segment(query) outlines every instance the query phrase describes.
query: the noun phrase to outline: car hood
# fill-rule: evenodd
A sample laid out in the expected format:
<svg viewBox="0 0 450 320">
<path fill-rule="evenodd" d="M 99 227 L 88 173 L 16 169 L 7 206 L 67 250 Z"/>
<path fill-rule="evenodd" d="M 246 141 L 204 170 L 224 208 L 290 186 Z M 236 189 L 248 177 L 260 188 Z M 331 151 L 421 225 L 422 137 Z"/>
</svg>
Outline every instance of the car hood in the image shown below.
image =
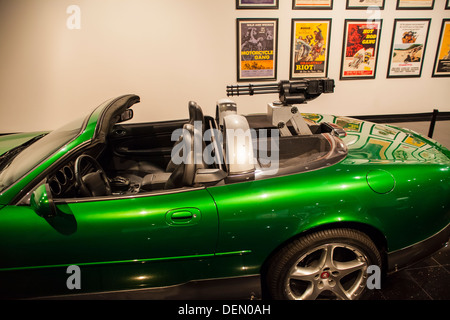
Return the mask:
<svg viewBox="0 0 450 320">
<path fill-rule="evenodd" d="M 400 128 L 391 125 L 379 124 L 347 117 L 341 117 L 313 114 L 305 114 L 304 117 L 318 123 L 323 122 L 331 122 L 343 128 L 348 135 L 342 139 L 348 148 L 348 155 L 344 162 L 348 164 L 377 163 L 425 163 L 450 164 L 450 151 L 436 141 L 430 139 L 408 129 Z"/>
<path fill-rule="evenodd" d="M 48 132 L 34 132 L 30 133 L 18 133 L 14 134 L 0 135 L 0 156 L 12 149 L 21 145 L 38 136 L 46 133 Z"/>
</svg>

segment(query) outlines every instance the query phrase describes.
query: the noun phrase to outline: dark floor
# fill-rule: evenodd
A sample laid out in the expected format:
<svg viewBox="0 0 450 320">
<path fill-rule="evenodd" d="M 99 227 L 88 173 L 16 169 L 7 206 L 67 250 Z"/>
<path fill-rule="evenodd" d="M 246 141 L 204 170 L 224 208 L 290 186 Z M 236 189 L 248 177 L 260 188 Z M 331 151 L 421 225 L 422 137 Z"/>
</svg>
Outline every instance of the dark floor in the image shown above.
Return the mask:
<svg viewBox="0 0 450 320">
<path fill-rule="evenodd" d="M 365 299 L 372 300 L 450 300 L 450 246 L 447 246 L 432 256 L 408 268 L 388 276 L 381 285 L 381 290 L 372 290 Z"/>
</svg>

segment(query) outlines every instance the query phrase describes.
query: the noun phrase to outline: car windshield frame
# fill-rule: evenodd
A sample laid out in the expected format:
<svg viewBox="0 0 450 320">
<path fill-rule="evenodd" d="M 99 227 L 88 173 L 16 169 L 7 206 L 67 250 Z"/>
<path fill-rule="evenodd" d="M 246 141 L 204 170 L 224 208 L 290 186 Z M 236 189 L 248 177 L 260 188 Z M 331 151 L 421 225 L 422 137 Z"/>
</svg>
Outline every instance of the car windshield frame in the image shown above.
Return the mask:
<svg viewBox="0 0 450 320">
<path fill-rule="evenodd" d="M 45 136 L 28 146 L 12 158 L 4 167 L 0 172 L 0 193 L 4 192 L 27 175 L 37 167 L 44 162 L 54 154 L 66 146 L 66 145 L 80 136 L 86 126 L 86 122 L 89 117 L 82 117 L 71 122 L 60 128 L 49 133 Z"/>
<path fill-rule="evenodd" d="M 31 180 L 26 183 L 33 183 L 34 179 L 38 178 L 42 180 L 42 175 L 58 159 L 71 153 L 77 148 L 86 145 L 83 143 L 95 141 L 99 143 L 104 143 L 108 131 L 112 125 L 111 120 L 115 122 L 120 120 L 119 116 L 127 109 L 136 103 L 140 102 L 139 96 L 129 94 L 110 99 L 105 101 L 92 111 L 87 117 L 78 119 L 50 133 L 42 139 L 37 141 L 19 153 L 10 164 L 4 167 L 0 174 L 0 195 L 4 204 L 19 199 L 31 190 L 30 186 L 20 185 L 18 190 L 13 188 L 26 179 L 29 175 Z M 31 165 L 25 166 L 21 172 L 12 177 L 13 170 L 9 171 L 22 159 L 24 154 L 33 153 L 36 151 L 35 158 Z M 39 146 L 45 147 L 46 142 L 54 138 L 59 142 L 39 153 Z M 55 160 L 51 163 L 49 162 L 52 158 Z M 41 167 L 47 165 L 48 168 Z M 36 154 L 40 154 L 39 158 Z"/>
</svg>

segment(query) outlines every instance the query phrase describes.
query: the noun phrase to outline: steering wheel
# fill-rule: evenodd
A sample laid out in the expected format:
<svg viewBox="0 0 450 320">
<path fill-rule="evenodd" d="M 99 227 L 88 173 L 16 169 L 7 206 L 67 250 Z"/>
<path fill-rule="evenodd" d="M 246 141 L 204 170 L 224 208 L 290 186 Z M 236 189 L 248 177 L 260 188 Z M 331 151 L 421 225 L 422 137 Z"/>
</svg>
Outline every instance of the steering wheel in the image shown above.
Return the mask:
<svg viewBox="0 0 450 320">
<path fill-rule="evenodd" d="M 74 167 L 74 173 L 75 177 L 79 190 L 81 196 L 90 197 L 94 197 L 110 195 L 112 194 L 110 185 L 109 180 L 105 172 L 96 159 L 88 155 L 81 155 L 76 159 Z"/>
</svg>

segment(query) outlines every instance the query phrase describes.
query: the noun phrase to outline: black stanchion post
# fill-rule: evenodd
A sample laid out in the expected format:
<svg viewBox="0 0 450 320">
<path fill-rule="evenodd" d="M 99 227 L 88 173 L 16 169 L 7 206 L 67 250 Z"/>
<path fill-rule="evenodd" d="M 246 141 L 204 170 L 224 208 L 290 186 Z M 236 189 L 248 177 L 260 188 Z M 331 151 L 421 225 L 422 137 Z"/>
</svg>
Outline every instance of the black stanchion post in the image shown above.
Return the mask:
<svg viewBox="0 0 450 320">
<path fill-rule="evenodd" d="M 433 111 L 430 127 L 428 135 L 429 138 L 433 138 L 433 137 L 435 126 L 439 112 L 439 110 L 435 109 Z"/>
</svg>

